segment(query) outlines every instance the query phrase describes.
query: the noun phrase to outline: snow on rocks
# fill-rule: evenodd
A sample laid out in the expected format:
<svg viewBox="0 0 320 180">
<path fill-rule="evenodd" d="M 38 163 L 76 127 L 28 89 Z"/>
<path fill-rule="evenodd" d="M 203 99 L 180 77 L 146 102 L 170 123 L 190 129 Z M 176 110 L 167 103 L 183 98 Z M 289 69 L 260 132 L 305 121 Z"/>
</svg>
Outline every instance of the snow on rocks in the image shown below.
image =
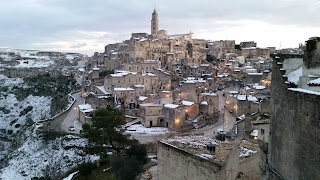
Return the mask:
<svg viewBox="0 0 320 180">
<path fill-rule="evenodd" d="M 72 168 L 78 166 L 76 165 L 84 161 L 89 161 L 93 162 L 99 160 L 99 156 L 95 155 L 86 155 L 81 149 L 73 148 L 68 149 L 64 149 L 61 142 L 63 138 L 58 138 L 52 141 L 48 141 L 46 144 L 41 138 L 30 136 L 21 147 L 14 151 L 9 157 L 10 159 L 7 166 L 0 171 L 0 179 L 20 179 L 18 180 L 30 179 L 33 177 L 40 177 L 44 176 L 44 173 L 51 173 L 54 175 L 58 174 L 62 175 Z M 73 146 L 78 144 L 81 146 L 83 142 L 78 143 L 75 140 Z"/>
<path fill-rule="evenodd" d="M 19 102 L 14 94 L 6 94 L 8 95 L 0 98 L 0 106 L 3 110 L 0 113 L 0 129 L 12 130 L 14 135 L 22 126 L 26 124 L 27 119 L 31 119 L 33 122 L 37 122 L 50 116 L 51 98 L 47 97 L 34 96 L 30 95 L 25 99 L 23 101 Z"/>
<path fill-rule="evenodd" d="M 0 74 L 0 82 L 2 87 L 8 87 L 17 86 L 21 86 L 24 82 L 22 78 L 9 78 L 5 76 L 2 74 Z"/>
<path fill-rule="evenodd" d="M 37 122 L 50 116 L 51 98 L 42 96 L 34 96 L 30 95 L 21 101 L 18 100 L 15 94 L 10 93 L 13 88 L 18 86 L 23 88 L 27 87 L 22 78 L 9 78 L 3 75 L 0 75 L 0 87 L 4 88 L 5 86 L 9 89 L 0 93 L 0 129 L 4 129 L 9 130 L 14 134 L 22 127 L 26 124 L 28 119 L 33 122 Z"/>
</svg>

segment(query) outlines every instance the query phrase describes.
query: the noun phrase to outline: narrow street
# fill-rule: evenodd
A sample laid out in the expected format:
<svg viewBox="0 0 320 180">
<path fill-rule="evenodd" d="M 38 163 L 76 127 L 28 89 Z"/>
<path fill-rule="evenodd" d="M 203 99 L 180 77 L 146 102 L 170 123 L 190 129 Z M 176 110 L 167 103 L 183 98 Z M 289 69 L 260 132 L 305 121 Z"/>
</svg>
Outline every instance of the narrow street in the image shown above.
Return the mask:
<svg viewBox="0 0 320 180">
<path fill-rule="evenodd" d="M 50 126 L 55 130 L 60 132 L 77 133 L 77 134 L 80 132 L 82 125 L 78 119 L 78 111 L 77 106 L 84 103 L 84 99 L 81 97 L 80 96 L 80 92 L 79 92 L 72 94 L 76 101 L 75 102 L 70 109 L 63 114 L 54 119 L 50 121 Z M 70 132 L 69 127 L 73 127 L 71 126 L 75 127 L 75 131 L 71 131 Z"/>
<path fill-rule="evenodd" d="M 79 92 L 72 94 L 76 101 L 75 102 L 68 112 L 66 112 L 68 116 L 64 117 L 61 116 L 62 119 L 61 122 L 60 130 L 66 132 L 71 132 L 68 128 L 71 126 L 75 127 L 75 131 L 72 132 L 74 133 L 79 133 L 79 132 L 82 128 L 82 126 L 79 120 L 78 119 L 78 108 L 77 108 L 79 104 L 84 104 L 84 99 L 80 96 L 81 92 Z M 59 119 L 59 118 L 60 117 L 56 118 Z"/>
<path fill-rule="evenodd" d="M 85 103 L 84 98 L 81 97 L 81 92 L 77 92 L 72 94 L 71 95 L 75 98 L 75 102 L 70 109 L 61 115 L 55 118 L 49 122 L 51 127 L 55 130 L 61 132 L 74 133 L 79 134 L 81 129 L 82 129 L 82 124 L 78 119 L 78 105 L 83 104 Z M 81 79 L 75 75 L 74 77 L 77 82 L 81 85 Z M 69 129 L 70 127 L 74 127 L 74 131 L 70 131 Z"/>
<path fill-rule="evenodd" d="M 202 134 L 205 136 L 209 137 L 213 137 L 215 136 L 218 129 L 222 129 L 226 132 L 227 132 L 232 129 L 235 124 L 236 120 L 236 117 L 228 111 L 226 111 L 224 107 L 225 105 L 225 98 L 222 91 L 217 91 L 216 93 L 219 97 L 219 108 L 220 114 L 219 119 L 215 124 L 203 127 L 191 132 L 191 134 Z"/>
</svg>

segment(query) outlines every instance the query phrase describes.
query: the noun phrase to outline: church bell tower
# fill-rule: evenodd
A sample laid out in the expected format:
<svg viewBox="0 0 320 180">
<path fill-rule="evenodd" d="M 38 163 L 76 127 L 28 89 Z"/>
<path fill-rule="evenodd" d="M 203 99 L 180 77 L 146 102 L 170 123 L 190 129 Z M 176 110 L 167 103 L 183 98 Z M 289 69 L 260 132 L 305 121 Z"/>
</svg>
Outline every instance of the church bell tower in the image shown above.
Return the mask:
<svg viewBox="0 0 320 180">
<path fill-rule="evenodd" d="M 151 35 L 156 35 L 158 31 L 159 27 L 158 22 L 158 14 L 154 8 L 154 10 L 152 14 L 151 27 Z"/>
</svg>

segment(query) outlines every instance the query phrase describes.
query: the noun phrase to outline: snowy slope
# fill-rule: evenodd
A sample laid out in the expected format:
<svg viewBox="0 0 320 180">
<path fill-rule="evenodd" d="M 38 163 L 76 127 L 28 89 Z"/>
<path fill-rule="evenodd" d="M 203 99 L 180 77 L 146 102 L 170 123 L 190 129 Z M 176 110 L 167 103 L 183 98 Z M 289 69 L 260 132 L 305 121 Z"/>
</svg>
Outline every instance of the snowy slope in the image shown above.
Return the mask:
<svg viewBox="0 0 320 180">
<path fill-rule="evenodd" d="M 81 150 L 76 148 L 68 149 L 63 149 L 69 141 L 62 137 L 49 142 L 46 144 L 41 138 L 31 135 L 21 147 L 16 150 L 11 154 L 9 158 L 11 158 L 7 167 L 3 168 L 0 172 L 0 179 L 6 180 L 19 179 L 19 180 L 30 179 L 33 177 L 42 177 L 46 174 L 63 175 L 68 172 L 71 168 L 75 167 L 80 163 L 84 161 L 93 161 L 99 160 L 99 157 L 95 155 L 87 155 Z M 69 146 L 73 146 L 82 147 L 86 145 L 86 140 L 82 139 L 75 140 L 70 140 Z"/>
<path fill-rule="evenodd" d="M 0 67 L 12 67 L 12 66 L 20 68 L 42 67 L 50 67 L 56 64 L 60 59 L 64 57 L 64 59 L 72 63 L 74 59 L 80 58 L 84 55 L 76 53 L 62 53 L 56 52 L 56 55 L 50 55 L 46 54 L 46 51 L 32 50 L 16 49 L 4 48 L 0 48 L 0 59 L 1 59 L 6 62 L 11 61 L 17 61 L 17 65 L 9 65 L 5 63 L 0 63 Z"/>
<path fill-rule="evenodd" d="M 5 87 L 9 89 L 4 92 L 0 92 L 0 129 L 12 130 L 14 135 L 22 126 L 26 124 L 27 119 L 34 121 L 32 122 L 37 122 L 50 116 L 51 97 L 46 97 L 34 96 L 30 95 L 22 101 L 19 102 L 14 94 L 10 93 L 12 89 L 16 86 L 23 87 L 27 86 L 23 83 L 23 79 L 19 78 L 8 78 L 3 75 L 0 75 L 0 86 L 1 88 Z M 33 109 L 24 114 L 24 112 L 28 107 Z"/>
</svg>

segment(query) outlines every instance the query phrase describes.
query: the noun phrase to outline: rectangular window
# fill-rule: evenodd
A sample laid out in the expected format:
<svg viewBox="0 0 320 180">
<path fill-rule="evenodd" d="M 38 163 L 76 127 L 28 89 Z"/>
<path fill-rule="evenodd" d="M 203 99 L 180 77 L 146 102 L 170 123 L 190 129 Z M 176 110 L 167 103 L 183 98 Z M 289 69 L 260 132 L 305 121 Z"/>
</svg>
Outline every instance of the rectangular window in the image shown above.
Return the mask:
<svg viewBox="0 0 320 180">
<path fill-rule="evenodd" d="M 261 134 L 264 134 L 265 132 L 265 130 L 263 129 L 261 129 Z"/>
</svg>

